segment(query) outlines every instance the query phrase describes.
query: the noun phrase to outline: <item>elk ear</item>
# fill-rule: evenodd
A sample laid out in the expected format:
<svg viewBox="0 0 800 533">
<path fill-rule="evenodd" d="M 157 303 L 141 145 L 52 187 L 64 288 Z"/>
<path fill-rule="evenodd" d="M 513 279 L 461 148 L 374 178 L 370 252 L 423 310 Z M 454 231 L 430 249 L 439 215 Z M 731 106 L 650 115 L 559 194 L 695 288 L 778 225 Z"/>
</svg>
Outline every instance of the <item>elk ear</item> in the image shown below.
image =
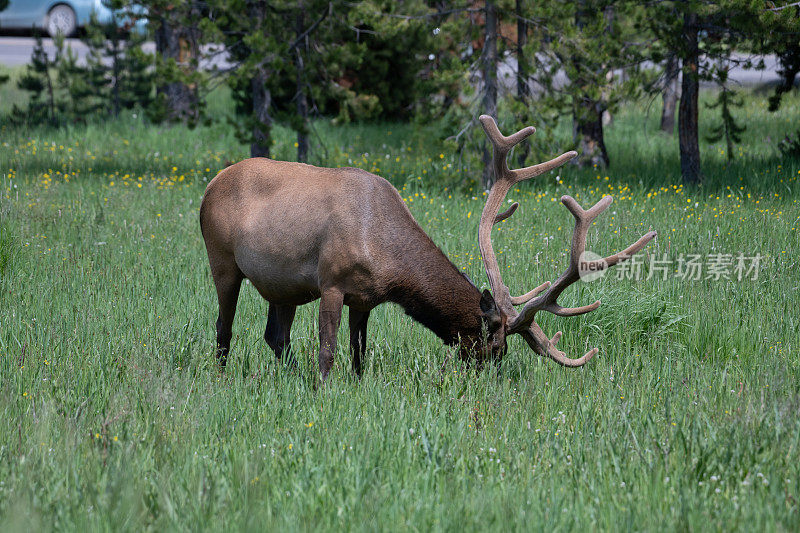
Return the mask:
<svg viewBox="0 0 800 533">
<path fill-rule="evenodd" d="M 497 305 L 491 293 L 488 289 L 484 289 L 480 302 L 480 307 L 482 312 L 487 316 L 498 314 L 499 312 Z"/>
</svg>

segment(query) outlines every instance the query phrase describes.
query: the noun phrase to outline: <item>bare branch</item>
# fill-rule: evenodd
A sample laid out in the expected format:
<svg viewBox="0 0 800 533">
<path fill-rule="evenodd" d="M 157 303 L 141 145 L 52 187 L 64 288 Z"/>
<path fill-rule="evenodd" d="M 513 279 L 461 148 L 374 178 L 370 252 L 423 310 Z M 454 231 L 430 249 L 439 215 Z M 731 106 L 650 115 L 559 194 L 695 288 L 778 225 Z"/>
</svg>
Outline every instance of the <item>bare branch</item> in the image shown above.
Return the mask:
<svg viewBox="0 0 800 533">
<path fill-rule="evenodd" d="M 324 19 L 332 13 L 333 7 L 331 1 L 328 4 L 327 10 L 323 12 L 320 18 L 316 21 L 310 26 L 300 35 L 294 41 L 289 47 L 290 51 L 294 49 L 310 34 L 324 21 Z"/>
<path fill-rule="evenodd" d="M 800 2 L 795 2 L 781 6 L 776 6 L 767 8 L 768 11 L 778 12 L 788 8 L 796 7 L 800 6 Z"/>
</svg>

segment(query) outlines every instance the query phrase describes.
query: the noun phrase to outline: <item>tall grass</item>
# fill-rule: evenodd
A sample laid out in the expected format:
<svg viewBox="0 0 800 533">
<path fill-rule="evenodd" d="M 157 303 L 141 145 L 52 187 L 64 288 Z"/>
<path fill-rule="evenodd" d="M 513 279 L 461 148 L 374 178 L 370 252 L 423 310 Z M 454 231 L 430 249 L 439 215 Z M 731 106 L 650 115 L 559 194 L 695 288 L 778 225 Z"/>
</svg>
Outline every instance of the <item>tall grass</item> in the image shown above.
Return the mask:
<svg viewBox="0 0 800 533">
<path fill-rule="evenodd" d="M 747 97 L 745 142 L 729 163 L 719 145 L 702 145 L 707 183 L 691 190 L 678 184 L 676 141 L 656 132 L 657 113 L 643 104 L 620 111 L 607 135 L 613 167 L 605 172 L 565 168 L 510 193 L 523 207 L 494 232 L 502 269 L 513 293 L 555 277 L 564 266 L 572 218 L 556 199 L 569 193 L 588 205 L 610 192 L 616 201 L 590 234 L 590 248 L 601 253 L 621 249 L 652 227 L 660 232 L 646 254 L 676 262 L 682 254 L 764 255 L 758 279 L 617 279 L 613 274 L 565 293 L 564 305 L 602 299 L 600 310 L 578 318 L 541 317 L 547 333 L 565 331 L 560 346 L 574 357 L 597 345 L 601 353 L 583 369 L 569 371 L 537 357 L 516 338 L 501 368 L 476 371 L 461 366 L 438 340 L 391 305 L 373 311 L 364 378 L 358 383 L 349 370 L 344 327 L 330 386 L 316 392 L 316 303 L 299 308 L 291 342 L 301 364 L 297 374 L 280 367 L 262 339 L 267 306 L 249 285 L 240 297 L 228 370 L 221 376 L 212 362 L 216 301 L 196 216 L 205 183 L 228 161 L 246 156 L 222 123 L 193 130 L 150 126 L 130 114 L 105 124 L 58 130 L 4 130 L 0 151 L 0 519 L 1 529 L 357 529 L 698 529 L 797 530 L 800 525 L 800 362 L 798 161 L 781 161 L 775 141 L 798 124 L 800 98 L 789 99 L 781 115 L 768 115 L 760 95 Z M 466 182 L 479 171 L 469 160 L 460 162 L 431 133 L 433 127 L 396 124 L 335 126 L 319 122 L 317 163 L 361 167 L 387 177 L 400 189 L 415 217 L 455 263 L 480 285 L 486 285 L 477 244 L 477 225 L 484 194 Z M 274 152 L 277 158 L 293 158 L 291 133 L 279 129 Z"/>
</svg>

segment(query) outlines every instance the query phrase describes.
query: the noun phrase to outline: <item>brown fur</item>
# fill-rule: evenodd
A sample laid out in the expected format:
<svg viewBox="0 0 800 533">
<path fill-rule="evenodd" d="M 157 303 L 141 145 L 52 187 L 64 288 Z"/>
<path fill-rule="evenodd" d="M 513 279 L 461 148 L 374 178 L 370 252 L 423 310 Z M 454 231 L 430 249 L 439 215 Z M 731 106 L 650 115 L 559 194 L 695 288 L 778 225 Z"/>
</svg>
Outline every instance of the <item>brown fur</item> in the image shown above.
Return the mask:
<svg viewBox="0 0 800 533">
<path fill-rule="evenodd" d="M 366 340 L 366 325 L 370 310 L 385 301 L 400 304 L 410 316 L 429 328 L 447 344 L 459 343 L 479 354 L 489 351 L 496 356 L 505 349 L 505 316 L 498 310 L 488 290 L 482 293 L 457 269 L 416 223 L 397 191 L 384 179 L 356 168 L 320 168 L 304 164 L 251 158 L 227 167 L 208 184 L 200 211 L 200 223 L 220 304 L 217 326 L 218 356 L 222 365 L 226 362 L 240 283 L 246 276 L 271 306 L 265 338 L 280 358 L 289 344 L 289 334 L 295 307 L 320 298 L 320 369 L 324 381 L 332 365 L 342 305 L 350 306 L 351 346 L 354 370 L 360 375 Z M 481 341 L 488 332 L 488 344 Z"/>
</svg>

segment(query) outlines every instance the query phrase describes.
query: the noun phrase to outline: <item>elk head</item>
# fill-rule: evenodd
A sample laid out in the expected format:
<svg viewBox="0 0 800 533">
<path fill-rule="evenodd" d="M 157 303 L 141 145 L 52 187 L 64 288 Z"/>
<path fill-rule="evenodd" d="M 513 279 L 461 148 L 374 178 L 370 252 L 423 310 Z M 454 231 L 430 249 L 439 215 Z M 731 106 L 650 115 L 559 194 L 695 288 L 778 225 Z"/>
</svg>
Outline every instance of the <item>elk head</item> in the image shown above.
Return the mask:
<svg viewBox="0 0 800 533">
<path fill-rule="evenodd" d="M 563 366 L 574 367 L 582 366 L 598 353 L 598 349 L 594 348 L 581 357 L 574 359 L 555 348 L 563 332 L 559 331 L 550 339 L 535 321 L 536 313 L 543 311 L 566 317 L 592 312 L 600 306 L 600 301 L 580 307 L 566 308 L 559 305 L 557 299 L 566 288 L 580 279 L 580 266 L 596 272 L 625 261 L 643 248 L 658 234 L 654 231 L 650 231 L 622 252 L 580 265 L 581 257 L 586 248 L 587 233 L 594 219 L 610 205 L 613 200 L 611 196 L 605 196 L 588 210 L 583 209 L 573 197 L 566 195 L 562 196 L 561 201 L 575 218 L 575 224 L 568 267 L 553 283 L 545 282 L 524 295 L 512 297 L 508 288 L 503 282 L 491 239 L 491 227 L 511 216 L 519 206 L 516 202 L 500 214 L 499 209 L 508 192 L 514 185 L 556 168 L 577 156 L 575 151 L 568 152 L 552 160 L 525 168 L 510 170 L 507 165 L 507 156 L 512 147 L 535 132 L 535 128 L 528 127 L 508 137 L 502 135 L 492 117 L 482 114 L 480 121 L 493 147 L 493 162 L 495 182 L 489 192 L 479 225 L 479 246 L 493 295 L 493 301 L 500 312 L 500 327 L 496 320 L 487 322 L 489 336 L 486 348 L 494 355 L 503 355 L 507 335 L 520 334 L 536 353 L 550 358 Z M 519 313 L 514 306 L 525 304 Z"/>
<path fill-rule="evenodd" d="M 471 335 L 459 339 L 461 347 L 460 357 L 466 361 L 474 359 L 481 365 L 487 360 L 500 361 L 505 354 L 507 347 L 506 339 L 507 333 L 508 317 L 500 308 L 489 290 L 484 289 L 479 303 L 481 313 L 480 318 L 480 330 Z"/>
</svg>

